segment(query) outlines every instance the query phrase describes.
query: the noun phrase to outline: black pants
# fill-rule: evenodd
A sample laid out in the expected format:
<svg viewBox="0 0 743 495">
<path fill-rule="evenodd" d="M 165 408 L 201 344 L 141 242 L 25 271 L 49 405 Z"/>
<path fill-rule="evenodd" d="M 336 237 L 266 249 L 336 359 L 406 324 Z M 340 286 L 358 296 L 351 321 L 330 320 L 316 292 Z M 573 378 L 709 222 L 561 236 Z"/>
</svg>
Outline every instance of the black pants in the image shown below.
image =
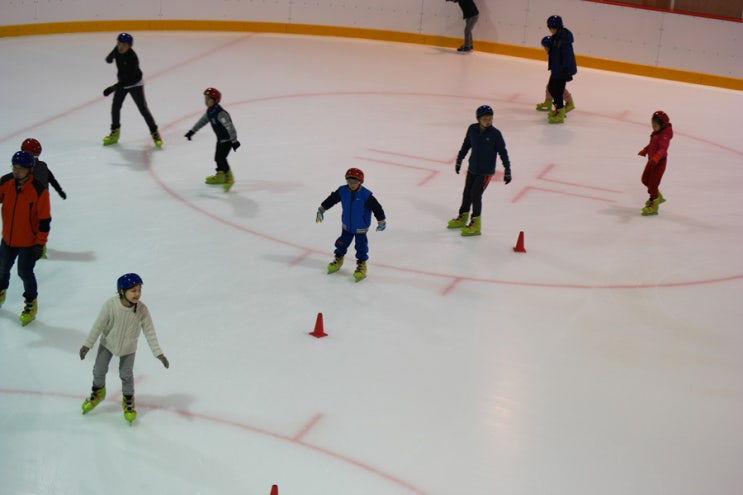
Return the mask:
<svg viewBox="0 0 743 495">
<path fill-rule="evenodd" d="M 465 185 L 462 197 L 462 203 L 459 210 L 459 214 L 468 212 L 472 207 L 472 217 L 480 217 L 482 208 L 482 195 L 489 184 L 492 176 L 472 174 L 468 172 L 465 181 Z"/>
<path fill-rule="evenodd" d="M 216 170 L 226 173 L 231 169 L 227 161 L 227 157 L 230 152 L 232 148 L 232 143 L 228 141 L 223 142 L 218 142 L 216 146 L 215 157 L 214 157 L 216 164 Z"/>
<path fill-rule="evenodd" d="M 120 111 L 127 94 L 131 94 L 132 98 L 137 106 L 138 110 L 144 118 L 151 133 L 157 132 L 158 128 L 156 123 L 149 110 L 144 93 L 144 86 L 138 86 L 127 89 L 117 87 L 112 101 L 111 114 L 112 119 L 111 128 L 112 132 L 120 127 Z"/>
<path fill-rule="evenodd" d="M 30 302 L 37 298 L 37 281 L 34 272 L 35 264 L 37 260 L 33 252 L 33 246 L 27 247 L 11 247 L 1 240 L 0 245 L 0 290 L 9 288 L 10 272 L 17 258 L 18 260 L 18 275 L 22 279 L 24 286 L 24 300 Z"/>
<path fill-rule="evenodd" d="M 567 81 L 561 78 L 550 78 L 548 85 L 548 91 L 552 97 L 554 104 L 555 108 L 559 110 L 564 106 L 563 96 L 565 89 Z"/>
</svg>

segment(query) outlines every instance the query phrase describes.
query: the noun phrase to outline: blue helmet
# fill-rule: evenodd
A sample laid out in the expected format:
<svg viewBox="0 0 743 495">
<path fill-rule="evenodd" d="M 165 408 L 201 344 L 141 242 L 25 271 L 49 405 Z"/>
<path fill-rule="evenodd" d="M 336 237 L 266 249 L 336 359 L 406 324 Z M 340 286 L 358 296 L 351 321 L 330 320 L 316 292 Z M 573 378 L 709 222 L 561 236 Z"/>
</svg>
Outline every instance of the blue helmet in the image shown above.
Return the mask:
<svg viewBox="0 0 743 495">
<path fill-rule="evenodd" d="M 551 15 L 547 20 L 547 27 L 550 28 L 562 28 L 563 26 L 563 22 L 561 17 L 557 15 Z"/>
<path fill-rule="evenodd" d="M 127 290 L 137 285 L 142 285 L 143 282 L 140 276 L 134 273 L 128 273 L 118 278 L 117 283 L 117 291 Z"/>
<path fill-rule="evenodd" d="M 18 165 L 27 168 L 33 167 L 35 160 L 33 156 L 29 153 L 25 151 L 19 151 L 15 152 L 12 158 L 12 165 Z"/>
<path fill-rule="evenodd" d="M 126 43 L 130 45 L 133 45 L 133 38 L 131 34 L 125 33 L 120 33 L 117 38 L 118 43 L 119 42 Z"/>
<path fill-rule="evenodd" d="M 481 105 L 483 106 L 478 107 L 476 111 L 476 118 L 478 119 L 484 115 L 491 115 L 491 117 L 494 113 L 493 110 L 490 106 L 486 105 Z"/>
</svg>

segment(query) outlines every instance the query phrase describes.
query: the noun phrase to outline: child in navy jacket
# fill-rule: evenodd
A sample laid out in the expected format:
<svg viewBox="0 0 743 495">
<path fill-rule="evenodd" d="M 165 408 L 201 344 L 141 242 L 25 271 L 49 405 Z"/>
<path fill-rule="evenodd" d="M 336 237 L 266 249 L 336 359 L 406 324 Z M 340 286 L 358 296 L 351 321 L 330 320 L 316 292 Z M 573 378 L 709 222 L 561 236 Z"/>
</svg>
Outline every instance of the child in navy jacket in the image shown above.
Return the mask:
<svg viewBox="0 0 743 495">
<path fill-rule="evenodd" d="M 322 223 L 325 211 L 340 202 L 342 206 L 342 233 L 335 243 L 334 259 L 327 268 L 329 274 L 338 271 L 343 264 L 344 257 L 352 241 L 355 241 L 357 266 L 353 276 L 357 282 L 366 277 L 366 262 L 368 258 L 368 242 L 367 235 L 371 222 L 371 214 L 373 213 L 378 223 L 375 230 L 382 231 L 386 229 L 386 218 L 382 207 L 371 191 L 362 186 L 364 179 L 364 172 L 357 168 L 349 168 L 345 175 L 347 184 L 340 187 L 329 195 L 321 204 L 317 211 L 316 218 L 316 223 Z"/>
<path fill-rule="evenodd" d="M 203 92 L 207 111 L 184 136 L 190 141 L 195 133 L 207 123 L 210 123 L 217 137 L 215 156 L 216 168 L 216 174 L 205 178 L 205 184 L 221 184 L 226 192 L 234 185 L 234 178 L 227 159 L 230 150 L 236 151 L 240 147 L 240 143 L 237 139 L 237 133 L 230 116 L 220 105 L 221 97 L 221 92 L 214 88 L 210 87 Z"/>
</svg>

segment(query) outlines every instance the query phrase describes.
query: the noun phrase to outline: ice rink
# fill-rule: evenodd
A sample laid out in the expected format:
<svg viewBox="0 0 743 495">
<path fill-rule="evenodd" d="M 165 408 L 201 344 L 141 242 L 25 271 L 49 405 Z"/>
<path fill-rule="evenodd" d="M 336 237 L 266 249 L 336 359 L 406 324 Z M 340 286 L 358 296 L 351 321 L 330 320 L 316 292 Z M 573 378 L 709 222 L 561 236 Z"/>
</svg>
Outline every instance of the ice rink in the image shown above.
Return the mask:
<svg viewBox="0 0 743 495">
<path fill-rule="evenodd" d="M 36 321 L 21 328 L 22 284 L 14 269 L 0 320 L 0 471 L 3 494 L 198 494 L 267 495 L 274 483 L 283 495 L 447 495 L 454 494 L 565 495 L 730 494 L 743 492 L 743 189 L 742 92 L 583 69 L 568 86 L 577 104 L 564 125 L 549 125 L 534 104 L 545 99 L 546 62 L 416 45 L 280 34 L 133 32 L 148 101 L 165 143 L 157 151 L 131 98 L 124 102 L 120 143 L 104 148 L 100 141 L 109 131 L 111 101 L 100 92 L 116 81 L 115 67 L 104 62 L 118 33 L 74 34 L 0 39 L 3 110 L 0 122 L 0 156 L 5 172 L 24 138 L 35 137 L 44 145 L 42 156 L 69 196 L 65 202 L 51 189 L 53 219 L 46 260 L 38 262 L 39 312 Z M 138 418 L 130 428 L 122 417 L 116 358 L 107 377 L 108 398 L 91 414 L 81 415 L 80 405 L 90 390 L 94 351 L 82 362 L 77 354 L 104 301 L 114 295 L 117 276 L 137 271 L 170 369 L 162 368 L 141 337 L 135 367 Z M 501 169 L 484 195 L 483 236 L 467 239 L 444 226 L 457 213 L 465 174 L 455 175 L 452 163 L 477 106 L 491 104 L 511 157 L 513 182 L 504 186 Z M 368 279 L 353 283 L 353 250 L 339 274 L 325 274 L 340 227 L 340 205 L 326 212 L 324 224 L 315 224 L 315 211 L 351 166 L 360 168 L 389 218 L 386 232 L 371 232 Z M 189 142 L 183 136 L 205 110 L 202 93 L 209 85 L 220 89 L 243 146 L 229 157 L 237 183 L 229 193 L 203 182 L 212 173 L 215 137 L 208 125 Z M 647 194 L 639 180 L 646 160 L 636 155 L 649 141 L 651 114 L 660 108 L 669 113 L 675 132 L 661 189 L 666 199 L 657 218 L 639 215 Z M 323 313 L 326 339 L 310 337 L 318 313 Z M 522 230 L 527 253 L 512 250 Z"/>
</svg>

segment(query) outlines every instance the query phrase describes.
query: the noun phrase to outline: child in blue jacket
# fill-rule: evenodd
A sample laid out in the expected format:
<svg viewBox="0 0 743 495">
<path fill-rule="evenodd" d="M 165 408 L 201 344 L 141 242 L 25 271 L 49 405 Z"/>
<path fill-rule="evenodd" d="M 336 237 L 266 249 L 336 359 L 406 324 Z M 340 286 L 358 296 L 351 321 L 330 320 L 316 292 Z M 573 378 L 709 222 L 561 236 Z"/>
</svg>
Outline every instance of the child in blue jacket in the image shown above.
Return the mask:
<svg viewBox="0 0 743 495">
<path fill-rule="evenodd" d="M 382 231 L 386 229 L 386 218 L 382 206 L 373 195 L 372 191 L 362 186 L 364 179 L 364 172 L 357 168 L 349 168 L 345 175 L 347 183 L 331 193 L 321 204 L 317 211 L 316 218 L 316 223 L 322 223 L 325 211 L 340 202 L 342 206 L 342 233 L 335 243 L 334 259 L 327 268 L 329 274 L 337 272 L 343 264 L 344 257 L 352 241 L 355 243 L 357 266 L 353 275 L 356 282 L 365 278 L 367 270 L 366 265 L 368 258 L 368 242 L 367 235 L 371 222 L 371 214 L 373 213 L 378 223 L 375 230 Z"/>
</svg>

